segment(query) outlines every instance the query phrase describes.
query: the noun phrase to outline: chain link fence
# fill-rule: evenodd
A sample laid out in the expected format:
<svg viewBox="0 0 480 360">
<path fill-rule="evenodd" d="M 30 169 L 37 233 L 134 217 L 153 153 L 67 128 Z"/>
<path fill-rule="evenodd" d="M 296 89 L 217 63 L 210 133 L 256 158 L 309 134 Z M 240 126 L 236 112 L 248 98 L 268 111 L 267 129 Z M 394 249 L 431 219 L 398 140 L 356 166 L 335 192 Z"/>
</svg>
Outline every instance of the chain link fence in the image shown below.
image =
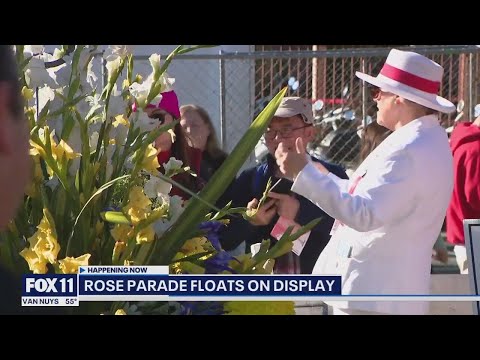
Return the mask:
<svg viewBox="0 0 480 360">
<path fill-rule="evenodd" d="M 355 166 L 359 150 L 359 138 L 356 131 L 375 117 L 376 109 L 368 95 L 365 86 L 355 75 L 356 70 L 377 75 L 391 48 L 365 48 L 329 50 L 317 50 L 317 46 L 298 46 L 292 50 L 292 45 L 287 49 L 272 50 L 264 46 L 257 46 L 256 51 L 241 53 L 220 53 L 216 55 L 198 55 L 192 54 L 176 57 L 169 69 L 169 75 L 176 78 L 175 88 L 182 104 L 193 103 L 204 107 L 210 113 L 223 148 L 230 152 L 241 138 L 254 118 L 273 97 L 284 87 L 288 87 L 288 96 L 301 96 L 312 100 L 312 104 L 323 102 L 323 107 L 316 112 L 318 135 L 311 149 L 321 156 L 326 154 L 316 150 L 327 148 L 333 156 L 331 160 L 347 167 Z M 410 46 L 397 48 L 415 51 L 425 55 L 443 66 L 445 71 L 440 95 L 457 104 L 462 99 L 465 103 L 463 120 L 473 119 L 473 108 L 480 100 L 480 48 L 476 46 Z M 321 123 L 325 117 L 341 111 L 350 110 L 348 119 L 336 122 L 331 126 L 345 130 L 348 136 L 326 139 L 333 129 Z M 146 73 L 150 72 L 148 58 L 136 58 L 136 72 Z M 441 123 L 446 128 L 452 126 L 457 113 L 441 116 Z M 245 167 L 253 164 L 255 159 L 252 155 Z"/>
</svg>

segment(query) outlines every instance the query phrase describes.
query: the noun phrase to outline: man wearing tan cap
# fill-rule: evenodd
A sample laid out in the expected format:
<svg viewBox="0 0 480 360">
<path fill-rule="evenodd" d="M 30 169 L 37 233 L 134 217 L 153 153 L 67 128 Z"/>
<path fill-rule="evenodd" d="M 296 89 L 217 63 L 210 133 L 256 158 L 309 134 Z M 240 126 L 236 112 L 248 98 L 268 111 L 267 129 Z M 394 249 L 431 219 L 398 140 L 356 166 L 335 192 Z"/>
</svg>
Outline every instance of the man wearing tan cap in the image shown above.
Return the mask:
<svg viewBox="0 0 480 360">
<path fill-rule="evenodd" d="M 329 302 L 335 314 L 427 314 L 429 303 L 422 301 L 369 301 L 368 296 L 385 296 L 430 295 L 431 252 L 442 226 L 453 189 L 453 163 L 447 135 L 438 120 L 438 112 L 449 113 L 455 111 L 455 106 L 448 100 L 439 95 L 443 73 L 443 67 L 424 56 L 413 52 L 392 49 L 378 77 L 357 73 L 359 78 L 372 85 L 372 97 L 378 109 L 376 122 L 394 132 L 363 161 L 349 181 L 341 180 L 327 169 L 310 161 L 303 150 L 303 139 L 299 137 L 293 150 L 291 142 L 279 145 L 276 154 L 277 163 L 284 175 L 294 180 L 293 191 L 309 199 L 337 220 L 332 230 L 332 239 L 319 257 L 314 269 L 315 274 L 342 275 L 342 295 L 361 295 L 363 300 L 348 298 L 340 302 Z"/>
<path fill-rule="evenodd" d="M 290 225 L 305 225 L 316 218 L 323 218 L 320 222 L 303 241 L 298 247 L 294 247 L 294 253 L 290 253 L 277 260 L 274 271 L 278 273 L 311 273 L 316 260 L 330 238 L 330 230 L 334 220 L 304 197 L 290 191 L 293 182 L 283 178 L 273 156 L 280 142 L 290 146 L 295 146 L 295 139 L 301 138 L 305 146 L 314 138 L 313 117 L 312 106 L 310 102 L 298 97 L 285 97 L 281 103 L 264 135 L 269 154 L 264 161 L 256 167 L 245 170 L 231 185 L 228 195 L 224 197 L 232 200 L 232 207 L 247 207 L 251 209 L 256 208 L 270 177 L 274 185 L 281 179 L 270 194 L 270 198 L 257 211 L 253 219 L 249 222 L 241 218 L 232 218 L 230 224 L 226 227 L 221 235 L 221 242 L 224 249 L 228 251 L 236 248 L 245 241 L 246 251 L 250 253 L 250 246 L 265 239 L 271 239 L 272 246 L 282 233 L 281 229 Z M 344 179 L 348 178 L 344 170 L 340 167 L 312 158 L 312 161 L 319 162 L 337 176 Z"/>
</svg>

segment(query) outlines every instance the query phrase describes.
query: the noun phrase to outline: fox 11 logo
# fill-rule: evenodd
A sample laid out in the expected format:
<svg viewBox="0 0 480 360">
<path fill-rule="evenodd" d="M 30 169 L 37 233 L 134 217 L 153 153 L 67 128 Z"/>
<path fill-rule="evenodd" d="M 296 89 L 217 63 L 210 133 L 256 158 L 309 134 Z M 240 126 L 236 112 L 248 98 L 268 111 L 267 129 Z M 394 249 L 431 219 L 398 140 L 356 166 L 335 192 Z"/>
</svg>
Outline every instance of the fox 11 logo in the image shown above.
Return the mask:
<svg viewBox="0 0 480 360">
<path fill-rule="evenodd" d="M 23 276 L 22 305 L 25 306 L 78 306 L 77 278 L 76 274 L 31 274 Z"/>
</svg>

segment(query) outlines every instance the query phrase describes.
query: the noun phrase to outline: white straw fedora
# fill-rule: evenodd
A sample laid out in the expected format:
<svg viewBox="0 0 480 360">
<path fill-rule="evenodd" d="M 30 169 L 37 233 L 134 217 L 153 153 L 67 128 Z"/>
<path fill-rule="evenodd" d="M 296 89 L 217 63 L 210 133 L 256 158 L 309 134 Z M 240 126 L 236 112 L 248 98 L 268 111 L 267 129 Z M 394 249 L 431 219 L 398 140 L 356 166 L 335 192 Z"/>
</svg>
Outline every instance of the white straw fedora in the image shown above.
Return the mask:
<svg viewBox="0 0 480 360">
<path fill-rule="evenodd" d="M 411 101 L 432 109 L 445 113 L 450 113 L 456 110 L 455 105 L 448 100 L 438 95 L 439 93 L 444 71 L 442 66 L 424 56 L 417 53 L 392 49 L 389 54 L 383 67 L 377 77 L 373 77 L 367 74 L 356 72 L 356 76 L 365 81 L 384 90 L 400 96 Z"/>
</svg>

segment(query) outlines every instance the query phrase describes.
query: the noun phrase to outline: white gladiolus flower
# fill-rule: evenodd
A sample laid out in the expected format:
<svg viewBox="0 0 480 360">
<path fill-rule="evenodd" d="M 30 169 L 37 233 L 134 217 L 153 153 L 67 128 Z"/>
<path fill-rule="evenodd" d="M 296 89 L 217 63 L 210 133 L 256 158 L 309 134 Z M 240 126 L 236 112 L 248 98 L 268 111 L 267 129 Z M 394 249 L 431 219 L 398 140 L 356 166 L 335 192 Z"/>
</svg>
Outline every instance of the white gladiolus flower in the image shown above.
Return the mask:
<svg viewBox="0 0 480 360">
<path fill-rule="evenodd" d="M 166 72 L 164 72 L 161 76 L 159 80 L 162 85 L 161 86 L 162 92 L 165 92 L 173 90 L 173 86 L 175 82 L 175 78 L 170 78 Z"/>
<path fill-rule="evenodd" d="M 104 102 L 101 98 L 101 95 L 99 94 L 94 94 L 96 95 L 86 97 L 85 100 L 92 108 L 95 107 L 100 107 L 104 106 Z"/>
<path fill-rule="evenodd" d="M 179 216 L 180 216 L 184 209 L 184 202 L 183 200 L 180 196 L 176 195 L 171 197 L 170 198 L 169 207 L 169 211 L 170 219 L 172 222 L 176 222 Z"/>
<path fill-rule="evenodd" d="M 49 72 L 46 70 L 44 61 L 37 57 L 33 57 L 29 62 L 26 67 L 25 74 L 25 78 L 27 85 L 30 89 L 34 89 L 46 85 L 54 89 L 59 87 L 55 80 L 51 77 Z"/>
<path fill-rule="evenodd" d="M 178 170 L 182 169 L 183 162 L 180 160 L 178 160 L 173 157 L 171 157 L 168 162 L 163 165 L 164 168 L 166 172 L 167 173 Z"/>
<path fill-rule="evenodd" d="M 55 77 L 56 82 L 61 86 L 66 86 L 69 84 L 71 71 L 71 57 L 66 55 L 63 59 L 67 62 L 57 67 L 48 69 L 49 72 L 52 77 Z"/>
<path fill-rule="evenodd" d="M 151 176 L 149 180 L 145 183 L 144 188 L 144 192 L 150 199 L 154 199 L 158 197 L 162 197 L 162 195 L 168 195 L 172 189 L 172 185 L 169 183 L 165 181 L 160 178 L 153 176 Z"/>
<path fill-rule="evenodd" d="M 154 73 L 155 72 L 160 71 L 160 64 L 161 56 L 158 54 L 152 54 L 149 58 L 150 63 L 152 67 Z"/>
<path fill-rule="evenodd" d="M 56 100 L 56 94 L 54 90 L 47 86 L 44 86 L 38 90 L 38 103 L 39 113 L 41 112 L 48 101 L 50 101 L 49 107 L 49 111 L 52 112 L 60 109 L 60 108 L 63 104 L 63 100 L 59 97 L 58 96 Z"/>
<path fill-rule="evenodd" d="M 156 234 L 160 236 L 172 226 L 178 219 L 182 213 L 184 209 L 184 202 L 182 198 L 176 195 L 169 198 L 169 220 L 160 219 L 155 222 L 153 226 Z"/>
<path fill-rule="evenodd" d="M 108 73 L 108 82 L 109 80 L 109 83 L 113 73 L 115 73 L 119 69 L 121 62 L 122 59 L 119 57 L 115 59 L 115 60 L 107 62 L 106 66 Z"/>
<path fill-rule="evenodd" d="M 87 78 L 86 80 L 87 82 L 91 87 L 93 90 L 95 87 L 95 85 L 98 79 L 98 78 L 94 72 L 93 69 L 93 63 L 94 59 L 92 56 L 92 58 L 88 64 L 87 67 Z"/>
<path fill-rule="evenodd" d="M 109 61 L 108 62 L 117 60 L 119 58 L 124 58 L 128 55 L 133 53 L 133 46 L 131 45 L 110 45 L 105 51 L 103 56 L 105 60 Z"/>
<path fill-rule="evenodd" d="M 147 113 L 144 112 L 140 110 L 138 114 L 138 118 L 136 124 L 140 129 L 141 132 L 149 132 L 157 128 L 159 123 L 157 119 L 155 119 L 148 117 Z"/>
</svg>

